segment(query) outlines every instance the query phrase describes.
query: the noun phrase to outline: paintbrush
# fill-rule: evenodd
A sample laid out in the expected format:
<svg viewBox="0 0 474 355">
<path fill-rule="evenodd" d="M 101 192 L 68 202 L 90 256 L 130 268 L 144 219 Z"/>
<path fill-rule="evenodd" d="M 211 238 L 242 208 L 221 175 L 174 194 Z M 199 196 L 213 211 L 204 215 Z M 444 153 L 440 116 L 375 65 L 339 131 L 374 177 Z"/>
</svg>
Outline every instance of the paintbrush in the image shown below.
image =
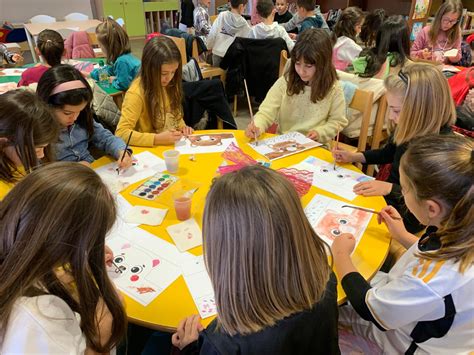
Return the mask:
<svg viewBox="0 0 474 355">
<path fill-rule="evenodd" d="M 339 137 L 340 133 L 339 126 L 338 124 L 337 133 L 336 140 L 336 144 L 335 149 L 338 149 Z M 333 170 L 336 170 L 336 158 L 334 158 L 334 161 Z"/>
<path fill-rule="evenodd" d="M 369 209 L 356 206 L 347 205 L 343 205 L 342 208 L 346 208 L 345 207 L 359 210 L 375 214 L 380 215 L 380 212 Z M 402 220 L 402 218 L 396 217 L 391 217 L 392 219 L 397 220 Z"/>
<path fill-rule="evenodd" d="M 117 264 L 112 260 L 111 261 L 111 262 L 118 272 L 123 273 L 123 272 Z"/>
<path fill-rule="evenodd" d="M 244 83 L 246 95 L 248 103 L 251 120 L 252 123 L 254 123 L 253 113 L 252 110 L 250 98 L 248 91 L 247 82 L 246 84 L 246 80 L 244 77 Z M 255 130 L 254 136 L 255 144 L 257 147 L 258 145 L 257 134 Z M 254 125 L 255 127 L 255 124 Z"/>
<path fill-rule="evenodd" d="M 126 146 L 124 150 L 123 154 L 120 160 L 120 162 L 122 162 L 125 156 L 125 155 L 127 152 L 129 145 L 133 132 L 134 131 L 131 131 L 127 141 Z M 119 176 L 120 170 L 119 168 L 118 168 L 116 169 Z"/>
</svg>

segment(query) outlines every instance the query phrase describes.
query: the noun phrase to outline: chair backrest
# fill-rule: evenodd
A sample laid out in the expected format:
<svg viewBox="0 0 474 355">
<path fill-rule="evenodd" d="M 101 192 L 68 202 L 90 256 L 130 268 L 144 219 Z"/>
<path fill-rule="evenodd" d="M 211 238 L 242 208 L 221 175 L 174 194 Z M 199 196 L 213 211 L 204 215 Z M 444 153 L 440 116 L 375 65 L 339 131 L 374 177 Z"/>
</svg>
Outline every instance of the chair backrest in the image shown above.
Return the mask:
<svg viewBox="0 0 474 355">
<path fill-rule="evenodd" d="M 216 19 L 217 19 L 218 15 L 212 15 L 209 17 L 211 24 L 211 26 Z"/>
<path fill-rule="evenodd" d="M 387 110 L 388 104 L 387 106 L 386 93 L 379 98 L 378 103 L 379 103 L 377 112 L 372 133 L 372 138 L 371 142 L 370 149 L 376 149 L 380 147 L 380 143 L 382 139 L 382 133 L 384 128 L 385 118 Z M 367 169 L 367 175 L 373 176 L 374 170 L 374 165 L 369 165 Z"/>
<path fill-rule="evenodd" d="M 56 22 L 56 18 L 46 15 L 37 15 L 31 18 L 30 19 L 30 23 L 52 23 Z"/>
<path fill-rule="evenodd" d="M 182 65 L 186 64 L 187 63 L 187 59 L 186 46 L 185 39 L 180 37 L 166 36 L 167 37 L 171 39 L 177 46 L 180 52 L 182 61 Z"/>
<path fill-rule="evenodd" d="M 367 142 L 368 130 L 369 127 L 372 109 L 374 92 L 362 90 L 360 89 L 356 89 L 352 100 L 348 107 L 352 109 L 356 110 L 362 113 L 362 120 L 360 133 L 358 143 L 358 151 L 365 151 Z"/>
<path fill-rule="evenodd" d="M 81 13 L 74 12 L 65 16 L 64 19 L 66 21 L 84 21 L 89 20 L 89 16 Z"/>
<path fill-rule="evenodd" d="M 282 50 L 280 54 L 280 58 L 279 73 L 279 77 L 281 77 L 283 75 L 286 64 L 288 60 L 288 53 L 286 50 Z"/>
<path fill-rule="evenodd" d="M 64 28 L 62 29 L 57 29 L 56 32 L 58 32 L 65 41 L 70 35 L 72 33 L 77 32 L 73 30 L 68 28 Z"/>
</svg>

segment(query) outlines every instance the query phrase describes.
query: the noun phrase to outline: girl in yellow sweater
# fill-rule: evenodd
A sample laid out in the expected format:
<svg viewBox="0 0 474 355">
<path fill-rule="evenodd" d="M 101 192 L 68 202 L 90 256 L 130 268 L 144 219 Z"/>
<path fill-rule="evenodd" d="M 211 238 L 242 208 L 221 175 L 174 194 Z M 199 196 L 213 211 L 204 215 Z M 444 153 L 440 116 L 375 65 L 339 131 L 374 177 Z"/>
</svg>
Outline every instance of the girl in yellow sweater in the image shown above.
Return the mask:
<svg viewBox="0 0 474 355">
<path fill-rule="evenodd" d="M 330 36 L 326 30 L 318 29 L 312 29 L 306 31 L 299 36 L 294 48 L 291 53 L 291 64 L 285 74 L 277 80 L 267 94 L 252 122 L 247 126 L 246 135 L 250 138 L 260 135 L 275 122 L 278 123 L 278 133 L 285 133 L 291 131 L 297 131 L 306 135 L 310 138 L 325 144 L 336 136 L 338 127 L 342 130 L 348 122 L 345 116 L 346 107 L 342 87 L 338 81 L 335 68 L 332 62 L 332 46 Z"/>
<path fill-rule="evenodd" d="M 162 36 L 151 39 L 144 47 L 140 72 L 138 77 L 132 84 L 126 94 L 122 107 L 122 114 L 115 134 L 123 139 L 127 140 L 132 130 L 133 132 L 130 142 L 131 146 L 148 146 L 172 144 L 180 139 L 184 135 L 189 135 L 194 131 L 184 123 L 182 108 L 182 90 L 181 86 L 182 76 L 182 69 L 181 56 L 179 50 L 173 41 L 166 37 Z"/>
</svg>

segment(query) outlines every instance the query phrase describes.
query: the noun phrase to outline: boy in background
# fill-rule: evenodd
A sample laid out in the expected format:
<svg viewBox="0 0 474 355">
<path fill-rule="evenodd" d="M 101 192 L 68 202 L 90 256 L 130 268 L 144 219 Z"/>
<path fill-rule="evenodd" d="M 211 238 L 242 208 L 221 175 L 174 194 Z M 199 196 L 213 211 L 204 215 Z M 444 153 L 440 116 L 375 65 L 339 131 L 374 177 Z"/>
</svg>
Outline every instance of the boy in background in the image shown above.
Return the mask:
<svg viewBox="0 0 474 355">
<path fill-rule="evenodd" d="M 2 65 L 2 61 L 4 60 L 9 64 L 14 64 L 23 60 L 23 57 L 19 54 L 8 51 L 8 49 L 4 44 L 0 43 L 0 66 Z"/>
<path fill-rule="evenodd" d="M 293 16 L 289 10 L 288 11 L 289 7 L 287 0 L 276 0 L 275 6 L 276 8 L 277 13 L 275 13 L 274 17 L 274 21 L 275 21 L 280 24 L 286 23 L 287 22 L 291 20 Z"/>
<path fill-rule="evenodd" d="M 288 50 L 290 51 L 294 48 L 294 43 L 289 36 L 285 29 L 276 22 L 274 22 L 274 18 L 276 10 L 273 4 L 272 0 L 258 0 L 256 7 L 257 14 L 261 17 L 262 22 L 259 23 L 253 27 L 249 35 L 249 38 L 259 39 L 276 38 L 280 38 L 284 39 L 287 45 Z"/>
<path fill-rule="evenodd" d="M 204 43 L 207 43 L 207 36 L 209 35 L 211 28 L 211 24 L 208 11 L 210 3 L 210 0 L 198 0 L 198 6 L 194 9 L 193 13 L 194 21 L 195 35 L 199 36 L 203 39 Z"/>
<path fill-rule="evenodd" d="M 326 22 L 322 16 L 319 7 L 314 0 L 297 0 L 297 13 L 293 16 L 291 20 L 286 23 L 282 24 L 286 31 L 289 32 L 295 29 L 298 29 L 298 34 L 309 28 L 317 27 L 320 28 L 330 30 Z"/>
<path fill-rule="evenodd" d="M 218 66 L 236 37 L 248 37 L 251 28 L 242 15 L 248 0 L 230 0 L 231 10 L 220 13 L 215 21 L 214 21 L 207 39 L 207 47 L 212 50 L 213 55 L 212 60 L 214 66 Z"/>
</svg>

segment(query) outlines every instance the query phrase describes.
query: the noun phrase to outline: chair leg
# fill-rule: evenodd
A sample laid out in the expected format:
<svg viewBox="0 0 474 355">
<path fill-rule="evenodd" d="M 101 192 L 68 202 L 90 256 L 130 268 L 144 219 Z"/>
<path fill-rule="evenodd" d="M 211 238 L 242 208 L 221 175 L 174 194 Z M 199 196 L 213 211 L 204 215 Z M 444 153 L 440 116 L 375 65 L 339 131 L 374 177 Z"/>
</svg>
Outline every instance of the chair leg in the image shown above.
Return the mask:
<svg viewBox="0 0 474 355">
<path fill-rule="evenodd" d="M 222 130 L 223 128 L 223 120 L 221 118 L 217 117 L 217 128 L 218 130 Z"/>
</svg>

